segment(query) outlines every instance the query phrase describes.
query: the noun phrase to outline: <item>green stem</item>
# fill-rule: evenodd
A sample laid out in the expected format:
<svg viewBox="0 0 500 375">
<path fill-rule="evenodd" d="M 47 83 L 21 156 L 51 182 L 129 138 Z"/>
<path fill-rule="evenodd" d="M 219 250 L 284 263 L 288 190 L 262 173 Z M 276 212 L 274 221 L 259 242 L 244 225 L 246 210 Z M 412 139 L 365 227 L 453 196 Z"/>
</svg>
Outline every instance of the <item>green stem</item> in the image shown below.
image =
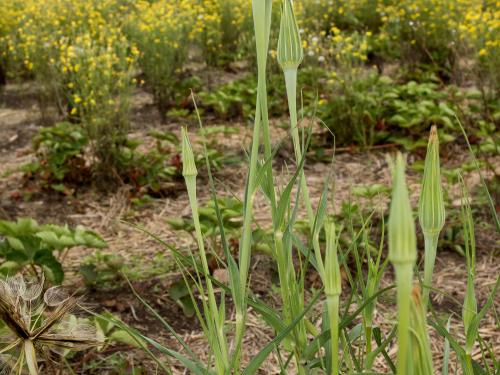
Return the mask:
<svg viewBox="0 0 500 375">
<path fill-rule="evenodd" d="M 238 370 L 241 351 L 241 345 L 245 331 L 246 311 L 246 302 L 245 297 L 247 290 L 247 282 L 251 253 L 251 242 L 253 214 L 253 202 L 254 202 L 258 155 L 260 143 L 259 141 L 261 121 L 260 116 L 256 115 L 260 112 L 260 105 L 257 97 L 256 110 L 250 158 L 250 163 L 245 198 L 244 207 L 243 228 L 239 253 L 239 287 L 238 298 L 235 302 L 235 336 L 236 350 L 234 354 L 235 362 L 234 368 Z"/>
<path fill-rule="evenodd" d="M 474 375 L 474 372 L 472 362 L 472 357 L 470 353 L 466 353 L 465 356 L 465 368 L 462 370 L 464 371 L 464 375 Z"/>
<path fill-rule="evenodd" d="M 424 262 L 424 278 L 423 297 L 423 301 L 424 311 L 427 311 L 429 300 L 430 287 L 432 287 L 432 280 L 435 261 L 436 256 L 439 233 L 437 234 L 424 234 L 425 249 Z"/>
<path fill-rule="evenodd" d="M 372 350 L 372 327 L 370 324 L 368 327 L 367 325 L 365 329 L 366 341 L 366 355 L 368 355 Z M 369 368 L 365 368 L 368 370 L 369 370 Z"/>
<path fill-rule="evenodd" d="M 327 308 L 329 316 L 329 320 L 331 337 L 331 351 L 332 371 L 332 375 L 339 375 L 339 299 L 339 295 L 327 295 Z"/>
<path fill-rule="evenodd" d="M 413 275 L 412 264 L 401 263 L 395 264 L 395 268 L 397 291 L 398 319 L 398 344 L 397 367 L 397 375 L 405 375 L 408 363 L 407 362 L 409 350 L 409 333 L 410 303 Z"/>
<path fill-rule="evenodd" d="M 219 316 L 219 312 L 211 279 L 207 276 L 210 274 L 199 218 L 196 190 L 196 176 L 185 176 L 186 185 L 194 223 L 196 237 L 203 269 L 205 276 L 210 314 L 207 318 L 209 321 L 209 327 L 213 327 L 212 330 L 218 340 L 213 342 L 215 353 L 220 353 L 220 357 L 215 359 L 220 374 L 223 373 L 229 368 L 229 356 L 223 330 L 220 326 L 218 316 Z"/>
<path fill-rule="evenodd" d="M 302 153 L 298 128 L 296 104 L 297 68 L 285 68 L 284 72 L 286 87 L 290 118 L 291 131 L 297 167 L 301 163 L 302 157 Z M 311 203 L 307 183 L 305 177 L 304 169 L 301 170 L 300 177 L 301 188 L 311 230 L 314 223 L 314 214 Z"/>
<path fill-rule="evenodd" d="M 260 132 L 262 117 L 262 110 L 261 103 L 268 98 L 261 99 L 262 95 L 266 96 L 266 92 L 261 89 L 261 71 L 264 70 L 264 82 L 265 80 L 265 70 L 267 55 L 272 1 L 266 0 L 253 0 L 252 4 L 258 68 L 259 72 L 258 80 L 259 80 L 256 102 L 255 118 L 254 125 L 251 151 L 249 172 L 245 197 L 243 225 L 243 229 L 239 254 L 239 292 L 234 294 L 239 299 L 235 301 L 236 315 L 235 341 L 236 345 L 234 356 L 234 369 L 238 372 L 240 361 L 242 343 L 245 330 L 246 312 L 246 302 L 245 297 L 247 293 L 247 283 L 251 254 L 251 244 L 253 213 L 253 206 L 256 184 L 257 165 L 260 142 Z M 267 112 L 267 104 L 265 109 Z"/>
</svg>

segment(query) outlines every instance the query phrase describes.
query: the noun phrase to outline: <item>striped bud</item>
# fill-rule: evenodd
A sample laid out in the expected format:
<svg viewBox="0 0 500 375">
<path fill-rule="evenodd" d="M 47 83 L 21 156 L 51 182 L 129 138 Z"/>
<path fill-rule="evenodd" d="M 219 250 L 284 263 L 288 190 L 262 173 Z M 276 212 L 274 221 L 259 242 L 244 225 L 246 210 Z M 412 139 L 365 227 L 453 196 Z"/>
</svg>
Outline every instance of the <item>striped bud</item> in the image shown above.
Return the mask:
<svg viewBox="0 0 500 375">
<path fill-rule="evenodd" d="M 411 358 L 413 362 L 413 375 L 426 375 L 434 373 L 433 369 L 432 356 L 428 331 L 426 317 L 426 311 L 421 298 L 420 289 L 417 285 L 413 287 L 411 295 L 410 315 L 411 339 L 412 354 Z"/>
<path fill-rule="evenodd" d="M 182 154 L 183 168 L 182 175 L 185 177 L 194 176 L 198 175 L 193 152 L 188 136 L 186 127 L 182 127 Z"/>
<path fill-rule="evenodd" d="M 279 64 L 283 70 L 288 69 L 297 69 L 303 58 L 303 52 L 301 40 L 297 23 L 294 13 L 292 0 L 284 0 L 282 4 L 282 10 L 280 27 L 277 51 L 277 59 Z"/>
<path fill-rule="evenodd" d="M 421 195 L 419 201 L 419 221 L 424 234 L 438 234 L 443 228 L 445 220 L 445 213 L 443 193 L 441 183 L 439 149 L 439 141 L 436 127 L 432 126 L 427 149 Z"/>
<path fill-rule="evenodd" d="M 392 263 L 397 264 L 403 264 L 414 263 L 416 259 L 416 238 L 414 221 L 407 187 L 405 179 L 405 161 L 402 155 L 398 153 L 393 171 L 393 181 L 392 196 L 388 226 L 389 238 L 389 258 Z"/>
</svg>

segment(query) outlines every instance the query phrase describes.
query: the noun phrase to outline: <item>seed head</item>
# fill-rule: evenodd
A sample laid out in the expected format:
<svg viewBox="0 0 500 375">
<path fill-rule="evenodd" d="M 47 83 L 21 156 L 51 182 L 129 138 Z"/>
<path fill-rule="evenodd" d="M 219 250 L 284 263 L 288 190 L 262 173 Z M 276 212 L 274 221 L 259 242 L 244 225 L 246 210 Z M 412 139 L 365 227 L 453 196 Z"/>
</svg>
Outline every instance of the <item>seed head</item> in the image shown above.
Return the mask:
<svg viewBox="0 0 500 375">
<path fill-rule="evenodd" d="M 73 320 L 71 313 L 79 307 L 79 300 L 67 294 L 59 287 L 49 288 L 43 295 L 43 282 L 28 282 L 20 275 L 0 281 L 0 318 L 8 328 L 8 332 L 1 340 L 5 345 L 0 351 L 11 350 L 16 353 L 19 358 L 23 357 L 26 361 L 17 361 L 12 371 L 21 373 L 22 369 L 17 368 L 25 362 L 30 374 L 38 374 L 37 357 L 46 357 L 49 352 L 58 354 L 63 350 L 82 350 L 101 344 L 96 335 L 95 327 L 91 324 Z"/>
<path fill-rule="evenodd" d="M 188 136 L 186 127 L 182 127 L 182 151 L 183 171 L 182 173 L 184 177 L 194 176 L 198 175 L 193 152 Z"/>
<path fill-rule="evenodd" d="M 389 236 L 389 258 L 392 263 L 414 263 L 416 259 L 416 241 L 415 228 L 410 201 L 405 179 L 405 161 L 402 155 L 398 153 L 393 171 L 393 183 L 392 196 L 388 226 Z"/>
<path fill-rule="evenodd" d="M 445 212 L 443 194 L 441 183 L 439 151 L 439 141 L 436 128 L 434 125 L 431 129 L 427 150 L 422 187 L 419 203 L 419 220 L 424 234 L 438 234 L 443 228 L 445 220 Z"/>
<path fill-rule="evenodd" d="M 277 56 L 278 62 L 284 71 L 286 68 L 297 69 L 303 58 L 303 50 L 299 31 L 293 8 L 292 0 L 283 0 L 279 35 L 277 51 Z"/>
</svg>

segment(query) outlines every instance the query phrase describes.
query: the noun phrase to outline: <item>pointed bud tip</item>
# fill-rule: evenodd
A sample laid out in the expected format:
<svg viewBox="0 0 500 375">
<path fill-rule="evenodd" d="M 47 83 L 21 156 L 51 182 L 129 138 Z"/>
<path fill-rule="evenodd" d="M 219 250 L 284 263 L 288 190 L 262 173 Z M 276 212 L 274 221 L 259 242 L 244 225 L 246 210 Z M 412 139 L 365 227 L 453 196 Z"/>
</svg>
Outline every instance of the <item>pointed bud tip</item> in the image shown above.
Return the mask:
<svg viewBox="0 0 500 375">
<path fill-rule="evenodd" d="M 434 125 L 431 128 L 429 138 L 429 142 L 433 142 L 438 140 L 438 136 L 437 127 L 438 126 Z"/>
</svg>

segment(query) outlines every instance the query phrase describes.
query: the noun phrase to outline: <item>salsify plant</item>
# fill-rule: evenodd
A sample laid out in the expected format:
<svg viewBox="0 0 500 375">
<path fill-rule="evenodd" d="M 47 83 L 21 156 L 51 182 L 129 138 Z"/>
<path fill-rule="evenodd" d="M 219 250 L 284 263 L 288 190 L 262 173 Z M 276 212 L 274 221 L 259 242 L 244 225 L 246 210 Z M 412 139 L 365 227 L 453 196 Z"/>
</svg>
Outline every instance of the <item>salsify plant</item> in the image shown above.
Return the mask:
<svg viewBox="0 0 500 375">
<path fill-rule="evenodd" d="M 460 357 L 465 368 L 475 342 L 479 342 L 478 323 L 491 305 L 498 286 L 493 291 L 485 308 L 478 313 L 474 297 L 474 272 L 468 272 L 468 291 L 463 316 L 467 334 L 467 346 L 464 350 L 438 318 L 430 319 L 426 316 L 428 291 L 432 285 L 432 276 L 438 235 L 444 224 L 444 210 L 439 170 L 439 152 L 436 129 L 431 129 L 419 213 L 420 222 L 426 238 L 425 273 L 422 296 L 414 286 L 414 269 L 417 257 L 415 225 L 405 174 L 405 158 L 399 153 L 393 163 L 393 183 L 388 225 L 388 256 L 384 259 L 385 241 L 383 234 L 377 247 L 372 246 L 370 238 L 373 214 L 360 220 L 355 229 L 353 212 L 349 214 L 347 230 L 330 212 L 329 201 L 330 173 L 326 178 L 317 207 L 312 206 L 304 170 L 306 150 L 310 135 L 300 137 L 296 106 L 297 76 L 303 53 L 292 0 L 281 0 L 281 20 L 277 52 L 278 62 L 284 73 L 290 120 L 290 134 L 294 147 L 295 169 L 279 180 L 274 177 L 273 160 L 276 151 L 271 140 L 267 100 L 266 74 L 272 16 L 272 0 L 252 0 L 256 48 L 258 82 L 252 142 L 248 154 L 248 168 L 243 201 L 243 219 L 237 256 L 233 256 L 227 238 L 206 148 L 205 157 L 210 191 L 219 227 L 220 241 L 207 242 L 199 218 L 195 157 L 186 128 L 182 128 L 182 147 L 183 171 L 195 231 L 196 251 L 181 251 L 149 233 L 174 255 L 188 286 L 195 310 L 207 342 L 206 360 L 201 360 L 184 339 L 141 297 L 136 294 L 181 346 L 181 351 L 170 348 L 121 323 L 117 324 L 129 333 L 167 374 L 172 366 L 181 366 L 194 374 L 254 374 L 262 370 L 263 363 L 273 352 L 282 373 L 370 374 L 384 366 L 396 375 L 422 375 L 432 373 L 433 367 L 429 342 L 428 325 L 432 325 Z M 251 292 L 250 277 L 252 235 L 255 225 L 254 202 L 258 194 L 266 200 L 272 234 L 267 240 L 278 275 L 280 304 L 270 306 Z M 397 296 L 397 323 L 388 333 L 376 324 L 375 313 L 379 297 L 395 287 Z M 275 333 L 274 337 L 255 354 L 255 348 L 246 343 L 247 318 L 250 308 Z M 395 284 L 381 289 L 381 279 L 390 260 L 395 272 Z M 218 267 L 226 270 L 228 277 L 223 281 L 212 276 L 208 263 L 208 256 L 216 260 Z M 306 287 L 306 273 L 319 274 L 322 286 L 311 294 Z M 305 208 L 306 234 L 297 229 L 301 206 Z M 389 350 L 397 333 L 397 361 L 395 365 Z M 467 251 L 469 270 L 474 270 L 473 248 Z M 175 363 L 171 363 L 149 350 L 150 345 Z M 342 288 L 341 270 L 345 271 L 349 286 Z M 224 249 L 223 258 L 212 248 L 219 245 Z M 355 258 L 355 271 L 350 271 L 349 258 Z M 314 309 L 322 295 L 323 308 Z M 321 240 L 324 235 L 327 239 L 323 250 Z M 382 214 L 382 230 L 386 229 Z M 194 101 L 200 127 L 201 121 Z"/>
<path fill-rule="evenodd" d="M 320 276 L 323 282 L 325 291 L 328 317 L 331 335 L 331 373 L 336 375 L 339 374 L 339 319 L 340 297 L 342 287 L 341 282 L 340 267 L 338 257 L 338 235 L 336 234 L 335 223 L 331 220 L 327 220 L 325 223 L 326 245 L 324 265 L 320 258 L 318 261 Z"/>
<path fill-rule="evenodd" d="M 398 347 L 397 374 L 406 374 L 408 367 L 409 337 L 410 311 L 410 296 L 413 280 L 413 269 L 417 255 L 415 228 L 410 201 L 405 179 L 405 160 L 399 152 L 393 167 L 393 189 L 388 226 L 389 234 L 389 258 L 395 270 L 397 291 L 398 319 Z"/>
<path fill-rule="evenodd" d="M 1 342 L 6 344 L 0 350 L 2 362 L 10 369 L 11 373 L 22 374 L 26 367 L 30 375 L 37 375 L 41 373 L 38 364 L 39 360 L 45 360 L 46 366 L 50 366 L 54 355 L 59 355 L 66 350 L 83 350 L 102 344 L 96 334 L 95 326 L 81 321 L 76 323 L 71 319 L 71 314 L 77 310 L 80 302 L 77 298 L 68 295 L 59 287 L 52 287 L 43 292 L 43 281 L 29 282 L 19 275 L 0 281 L 0 318 L 7 328 L 1 330 L 2 337 Z"/>
<path fill-rule="evenodd" d="M 432 126 L 430 133 L 426 158 L 418 211 L 420 224 L 424 235 L 425 247 L 424 276 L 423 305 L 426 309 L 429 302 L 429 291 L 432 286 L 432 278 L 438 242 L 439 235 L 445 223 L 445 213 L 443 193 L 441 183 L 439 153 L 439 142 L 436 126 Z"/>
</svg>

